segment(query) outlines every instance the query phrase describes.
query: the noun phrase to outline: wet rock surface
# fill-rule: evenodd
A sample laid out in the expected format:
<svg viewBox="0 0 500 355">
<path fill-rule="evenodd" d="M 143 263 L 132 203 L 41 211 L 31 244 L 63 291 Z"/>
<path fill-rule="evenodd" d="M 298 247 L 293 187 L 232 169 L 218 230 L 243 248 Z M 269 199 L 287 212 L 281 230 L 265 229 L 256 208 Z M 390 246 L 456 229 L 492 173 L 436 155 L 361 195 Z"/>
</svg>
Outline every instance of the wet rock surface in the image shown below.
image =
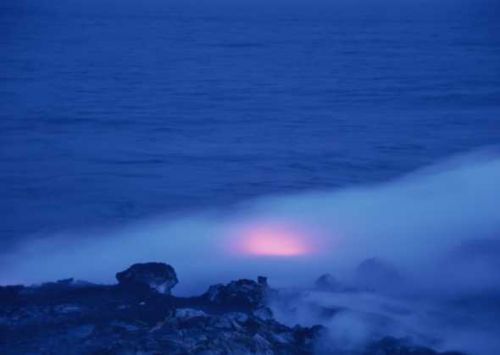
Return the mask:
<svg viewBox="0 0 500 355">
<path fill-rule="evenodd" d="M 169 291 L 177 281 L 174 269 L 167 264 L 137 264 L 117 274 L 119 285 L 99 285 L 77 282 L 71 279 L 31 287 L 17 286 L 0 287 L 0 354 L 249 354 L 308 354 L 322 351 L 318 344 L 325 331 L 321 326 L 303 327 L 298 325 L 293 327 L 282 325 L 274 319 L 272 312 L 266 305 L 266 299 L 276 291 L 270 289 L 265 278 L 259 277 L 257 281 L 249 280 L 240 280 L 213 286 L 201 296 L 186 298 L 171 296 Z M 365 354 L 438 354 L 430 349 L 409 347 L 396 338 L 372 343 Z M 166 285 L 163 293 L 157 292 L 157 286 Z"/>
</svg>

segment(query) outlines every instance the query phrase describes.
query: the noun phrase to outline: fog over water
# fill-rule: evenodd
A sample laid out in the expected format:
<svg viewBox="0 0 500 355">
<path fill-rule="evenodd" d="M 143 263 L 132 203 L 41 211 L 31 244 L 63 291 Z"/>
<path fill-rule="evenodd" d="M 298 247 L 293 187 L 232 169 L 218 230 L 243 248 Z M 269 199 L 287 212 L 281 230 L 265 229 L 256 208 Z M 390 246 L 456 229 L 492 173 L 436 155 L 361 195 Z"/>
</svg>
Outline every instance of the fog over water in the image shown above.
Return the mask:
<svg viewBox="0 0 500 355">
<path fill-rule="evenodd" d="M 383 184 L 256 199 L 227 210 L 217 210 L 182 216 L 163 216 L 111 230 L 77 231 L 25 242 L 2 259 L 2 281 L 21 282 L 36 282 L 72 276 L 93 281 L 111 281 L 114 272 L 133 262 L 152 260 L 165 261 L 176 267 L 186 287 L 197 284 L 201 290 L 215 280 L 255 275 L 262 273 L 268 274 L 276 285 L 292 286 L 311 281 L 322 272 L 332 272 L 347 280 L 360 262 L 370 258 L 379 258 L 393 266 L 411 282 L 404 286 L 427 292 L 443 293 L 463 291 L 479 292 L 484 288 L 496 290 L 499 285 L 494 271 L 498 264 L 494 256 L 499 247 L 500 215 L 498 208 L 500 193 L 500 160 L 495 153 L 480 153 L 458 158 Z"/>
<path fill-rule="evenodd" d="M 500 154 L 500 4 L 493 0 L 432 0 L 306 1 L 134 1 L 96 0 L 28 1 L 6 0 L 0 6 L 0 284 L 36 283 L 70 277 L 96 282 L 114 282 L 114 273 L 135 262 L 164 261 L 175 267 L 181 281 L 173 293 L 183 295 L 201 292 L 213 283 L 263 275 L 283 293 L 269 302 L 278 319 L 288 324 L 323 324 L 331 330 L 318 352 L 355 349 L 379 333 L 406 336 L 439 349 L 454 349 L 482 355 L 499 355 L 500 311 Z M 313 288 L 315 279 L 327 272 L 334 288 Z M 333 319 L 322 315 L 324 308 L 343 308 Z"/>
<path fill-rule="evenodd" d="M 56 235 L 24 243 L 3 257 L 0 278 L 2 283 L 31 283 L 70 277 L 97 282 L 113 282 L 114 273 L 135 262 L 162 261 L 174 265 L 182 281 L 174 293 L 187 294 L 204 291 L 209 284 L 242 277 L 253 278 L 261 274 L 268 276 L 273 287 L 308 290 L 318 276 L 324 273 L 332 274 L 339 286 L 333 292 L 301 291 L 293 296 L 293 311 L 287 310 L 287 295 L 274 300 L 273 306 L 283 321 L 293 323 L 325 323 L 332 328 L 332 336 L 341 337 L 328 345 L 359 346 L 375 332 L 414 337 L 431 345 L 478 351 L 478 341 L 484 354 L 493 354 L 499 347 L 492 332 L 498 330 L 498 324 L 490 315 L 500 309 L 500 281 L 497 272 L 500 266 L 500 213 L 497 206 L 500 196 L 500 159 L 495 151 L 462 156 L 383 184 L 265 198 L 247 202 L 235 208 L 174 217 L 166 216 L 108 231 L 91 231 L 92 236 L 84 236 L 85 232 Z M 325 306 L 348 308 L 339 318 L 326 321 L 313 310 Z"/>
</svg>

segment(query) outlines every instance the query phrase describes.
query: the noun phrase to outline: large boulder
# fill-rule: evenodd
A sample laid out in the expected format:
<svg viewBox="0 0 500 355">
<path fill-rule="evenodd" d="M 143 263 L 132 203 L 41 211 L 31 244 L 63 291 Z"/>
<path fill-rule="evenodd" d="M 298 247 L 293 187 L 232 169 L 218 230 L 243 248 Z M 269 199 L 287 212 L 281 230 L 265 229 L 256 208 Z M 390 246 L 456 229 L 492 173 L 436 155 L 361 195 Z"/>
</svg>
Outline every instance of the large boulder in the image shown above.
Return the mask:
<svg viewBox="0 0 500 355">
<path fill-rule="evenodd" d="M 149 263 L 141 263 L 135 264 L 123 271 L 115 274 L 120 286 L 130 288 L 148 288 L 164 294 L 170 294 L 171 289 L 179 282 L 175 271 L 173 267 L 164 263 L 151 262 Z"/>
</svg>

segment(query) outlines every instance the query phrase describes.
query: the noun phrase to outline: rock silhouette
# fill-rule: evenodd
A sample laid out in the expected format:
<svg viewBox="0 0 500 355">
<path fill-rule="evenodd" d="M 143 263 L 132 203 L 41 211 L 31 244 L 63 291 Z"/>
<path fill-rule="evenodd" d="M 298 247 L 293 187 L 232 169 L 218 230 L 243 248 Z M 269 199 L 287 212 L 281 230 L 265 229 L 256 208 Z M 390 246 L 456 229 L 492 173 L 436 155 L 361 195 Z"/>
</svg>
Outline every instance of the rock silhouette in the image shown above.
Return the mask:
<svg viewBox="0 0 500 355">
<path fill-rule="evenodd" d="M 128 269 L 117 274 L 118 285 L 98 285 L 69 279 L 35 286 L 10 286 L 0 287 L 0 354 L 24 354 L 28 353 L 61 354 L 65 353 L 78 354 L 311 354 L 322 348 L 318 346 L 326 330 L 320 326 L 305 327 L 299 326 L 289 327 L 276 321 L 271 311 L 266 305 L 266 299 L 278 292 L 269 287 L 265 277 L 259 277 L 256 281 L 244 279 L 211 286 L 208 291 L 200 296 L 186 298 L 171 296 L 170 291 L 178 281 L 174 268 L 169 265 L 160 263 L 134 264 Z M 406 345 L 402 340 L 387 338 L 371 343 L 369 348 L 358 354 L 420 354 L 431 355 L 437 353 L 431 349 Z"/>
</svg>

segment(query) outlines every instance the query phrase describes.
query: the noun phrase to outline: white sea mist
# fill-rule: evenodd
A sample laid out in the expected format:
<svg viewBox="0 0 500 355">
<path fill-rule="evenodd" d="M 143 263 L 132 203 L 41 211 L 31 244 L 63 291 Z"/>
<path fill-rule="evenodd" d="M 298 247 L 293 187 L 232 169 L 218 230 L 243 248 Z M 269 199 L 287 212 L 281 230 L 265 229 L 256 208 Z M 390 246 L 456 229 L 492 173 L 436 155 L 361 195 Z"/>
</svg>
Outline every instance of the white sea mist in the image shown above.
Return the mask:
<svg viewBox="0 0 500 355">
<path fill-rule="evenodd" d="M 492 314 L 500 314 L 500 156 L 490 151 L 459 157 L 383 184 L 257 199 L 227 210 L 210 211 L 179 217 L 156 218 L 112 231 L 93 231 L 93 237 L 81 237 L 89 232 L 67 233 L 30 240 L 1 257 L 0 280 L 1 284 L 34 283 L 70 277 L 96 282 L 113 282 L 114 274 L 135 262 L 164 261 L 175 267 L 181 281 L 175 294 L 190 294 L 203 291 L 209 284 L 244 277 L 268 276 L 271 286 L 296 289 L 296 312 L 287 311 L 286 298 L 274 301 L 273 307 L 280 320 L 289 323 L 322 323 L 332 330 L 328 345 L 359 346 L 382 330 L 389 334 L 423 339 L 431 345 L 483 354 L 499 353 L 500 346 L 493 335 L 500 327 Z M 331 273 L 343 287 L 335 292 L 307 289 L 322 273 Z M 328 320 L 314 312 L 320 307 L 342 307 L 348 310 Z M 381 318 L 387 320 L 383 328 L 379 323 Z M 452 302 L 463 302 L 459 308 Z"/>
</svg>

